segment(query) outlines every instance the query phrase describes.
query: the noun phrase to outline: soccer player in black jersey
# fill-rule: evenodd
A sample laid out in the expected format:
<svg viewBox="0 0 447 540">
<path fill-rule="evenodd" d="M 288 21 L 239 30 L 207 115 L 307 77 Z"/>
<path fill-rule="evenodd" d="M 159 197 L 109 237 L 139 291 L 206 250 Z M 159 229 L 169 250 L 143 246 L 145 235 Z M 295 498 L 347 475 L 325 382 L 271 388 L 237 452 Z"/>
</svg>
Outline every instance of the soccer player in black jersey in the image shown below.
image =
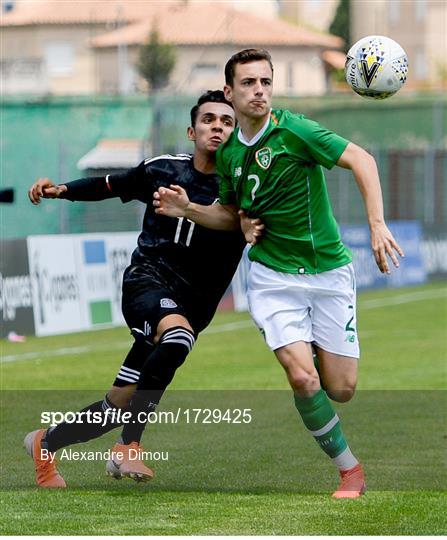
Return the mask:
<svg viewBox="0 0 447 540">
<path fill-rule="evenodd" d="M 96 438 L 120 425 L 114 420 L 110 410 L 125 409 L 131 413 L 131 422 L 124 424 L 120 441 L 113 447 L 114 459 L 107 463 L 107 473 L 117 478 L 129 477 L 142 481 L 149 480 L 155 473 L 140 460 L 130 458 L 139 455 L 139 444 L 145 425 L 146 415 L 155 409 L 163 393 L 191 350 L 198 335 L 210 322 L 239 262 L 245 242 L 240 226 L 247 240 L 255 242 L 262 225 L 241 215 L 241 222 L 229 213 L 227 231 L 216 231 L 199 226 L 187 220 L 156 215 L 152 203 L 153 193 L 159 188 L 176 184 L 186 188 L 192 200 L 205 206 L 217 201 L 219 189 L 215 168 L 215 154 L 220 144 L 228 139 L 235 126 L 233 107 L 225 99 L 222 91 L 211 91 L 201 96 L 191 111 L 191 125 L 186 133 L 195 146 L 194 154 L 164 155 L 146 160 L 125 173 L 82 179 L 57 185 L 46 178 L 37 180 L 28 191 L 32 204 L 38 204 L 42 198 L 61 198 L 73 201 L 97 201 L 119 196 L 124 203 L 135 199 L 147 204 L 141 233 L 129 267 L 124 272 L 122 306 L 123 314 L 134 338 L 134 342 L 105 398 L 82 409 L 86 416 L 94 412 L 103 415 L 105 422 L 74 424 L 62 423 L 53 428 L 36 430 L 26 435 L 25 446 L 35 462 L 37 483 L 44 487 L 65 487 L 65 482 L 56 469 L 54 452 L 63 447 Z"/>
</svg>

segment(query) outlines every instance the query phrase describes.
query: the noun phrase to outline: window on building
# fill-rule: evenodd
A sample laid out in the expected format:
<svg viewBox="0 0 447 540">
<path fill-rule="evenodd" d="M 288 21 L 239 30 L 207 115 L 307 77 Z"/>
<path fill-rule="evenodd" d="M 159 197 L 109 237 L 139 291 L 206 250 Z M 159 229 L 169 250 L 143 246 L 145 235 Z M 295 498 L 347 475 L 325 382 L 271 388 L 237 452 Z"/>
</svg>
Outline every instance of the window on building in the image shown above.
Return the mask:
<svg viewBox="0 0 447 540">
<path fill-rule="evenodd" d="M 399 22 L 400 14 L 400 0 L 391 0 L 388 4 L 388 16 L 390 24 L 396 24 Z"/>
<path fill-rule="evenodd" d="M 193 67 L 192 72 L 195 77 L 206 77 L 213 76 L 217 74 L 220 74 L 221 70 L 221 66 L 215 63 L 196 63 Z"/>
<path fill-rule="evenodd" d="M 11 12 L 14 8 L 14 1 L 5 1 L 3 2 L 2 3 L 2 8 L 3 12 Z"/>
<path fill-rule="evenodd" d="M 425 18 L 426 12 L 426 0 L 415 0 L 415 5 L 414 3 L 416 19 L 418 22 L 422 22 Z"/>
<path fill-rule="evenodd" d="M 286 87 L 289 91 L 293 89 L 294 87 L 294 66 L 293 62 L 289 62 L 287 65 L 286 80 Z"/>
<path fill-rule="evenodd" d="M 414 63 L 415 77 L 420 80 L 423 80 L 427 78 L 427 62 L 425 53 L 423 49 L 420 48 L 416 50 Z"/>
<path fill-rule="evenodd" d="M 74 47 L 71 43 L 56 42 L 45 44 L 44 51 L 44 55 L 45 63 L 48 75 L 55 76 L 65 76 L 72 75 L 74 71 Z"/>
</svg>

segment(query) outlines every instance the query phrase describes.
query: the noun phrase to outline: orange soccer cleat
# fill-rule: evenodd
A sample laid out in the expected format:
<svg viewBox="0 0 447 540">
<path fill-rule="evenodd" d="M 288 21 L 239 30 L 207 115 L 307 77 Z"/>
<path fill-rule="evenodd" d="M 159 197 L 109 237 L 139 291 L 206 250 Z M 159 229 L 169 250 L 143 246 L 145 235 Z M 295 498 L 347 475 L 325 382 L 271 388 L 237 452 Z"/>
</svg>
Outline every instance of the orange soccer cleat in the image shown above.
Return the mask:
<svg viewBox="0 0 447 540">
<path fill-rule="evenodd" d="M 48 452 L 45 456 L 41 446 L 41 442 L 46 430 L 44 429 L 38 429 L 27 434 L 24 440 L 24 445 L 28 454 L 33 458 L 36 472 L 36 481 L 39 486 L 47 488 L 65 488 L 66 484 L 56 467 L 57 462 L 53 453 Z"/>
<path fill-rule="evenodd" d="M 360 464 L 358 464 L 351 469 L 344 471 L 340 471 L 341 478 L 341 482 L 337 490 L 333 493 L 333 497 L 338 499 L 345 498 L 357 498 L 364 494 L 366 490 L 365 477 L 363 469 Z"/>
<path fill-rule="evenodd" d="M 116 479 L 120 479 L 124 477 L 128 477 L 133 479 L 138 482 L 146 482 L 150 480 L 154 477 L 154 471 L 145 465 L 141 458 L 143 451 L 142 447 L 137 442 L 133 442 L 127 445 L 116 443 L 112 450 L 112 458 L 106 462 L 106 473 Z"/>
</svg>

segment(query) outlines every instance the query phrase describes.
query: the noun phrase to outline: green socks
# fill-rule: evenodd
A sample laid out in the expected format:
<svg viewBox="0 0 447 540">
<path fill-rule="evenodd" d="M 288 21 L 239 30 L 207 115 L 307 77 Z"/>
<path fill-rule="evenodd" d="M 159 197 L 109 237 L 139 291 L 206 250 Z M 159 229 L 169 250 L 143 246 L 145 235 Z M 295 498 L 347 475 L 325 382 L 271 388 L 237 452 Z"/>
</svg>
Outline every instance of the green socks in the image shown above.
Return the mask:
<svg viewBox="0 0 447 540">
<path fill-rule="evenodd" d="M 312 397 L 302 398 L 295 395 L 295 405 L 302 418 L 305 425 L 325 453 L 332 458 L 336 457 L 346 450 L 348 446 L 341 428 L 339 418 L 335 412 L 333 407 L 325 392 L 320 389 Z"/>
</svg>

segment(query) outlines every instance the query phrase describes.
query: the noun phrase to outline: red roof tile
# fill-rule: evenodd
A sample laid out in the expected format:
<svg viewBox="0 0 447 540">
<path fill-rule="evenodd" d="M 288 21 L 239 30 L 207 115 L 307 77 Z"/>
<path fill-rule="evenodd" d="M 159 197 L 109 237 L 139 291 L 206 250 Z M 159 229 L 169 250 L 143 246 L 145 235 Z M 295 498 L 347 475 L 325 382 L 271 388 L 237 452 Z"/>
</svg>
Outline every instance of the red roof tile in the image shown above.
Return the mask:
<svg viewBox="0 0 447 540">
<path fill-rule="evenodd" d="M 340 51 L 326 50 L 321 54 L 321 58 L 328 64 L 332 67 L 336 69 L 343 69 L 345 65 L 346 59 L 346 54 Z"/>
<path fill-rule="evenodd" d="M 321 34 L 292 24 L 280 19 L 267 19 L 259 17 L 248 12 L 237 11 L 222 5 L 198 3 L 188 4 L 181 3 L 167 5 L 155 14 L 145 20 L 97 37 L 91 42 L 97 47 L 104 47 L 115 46 L 119 44 L 141 44 L 146 40 L 156 16 L 159 31 L 164 41 L 180 45 L 210 45 L 225 44 L 246 46 L 248 43 L 254 46 L 267 46 L 294 45 L 332 47 L 336 48 L 342 46 L 342 40 L 338 37 L 326 34 Z"/>
</svg>

